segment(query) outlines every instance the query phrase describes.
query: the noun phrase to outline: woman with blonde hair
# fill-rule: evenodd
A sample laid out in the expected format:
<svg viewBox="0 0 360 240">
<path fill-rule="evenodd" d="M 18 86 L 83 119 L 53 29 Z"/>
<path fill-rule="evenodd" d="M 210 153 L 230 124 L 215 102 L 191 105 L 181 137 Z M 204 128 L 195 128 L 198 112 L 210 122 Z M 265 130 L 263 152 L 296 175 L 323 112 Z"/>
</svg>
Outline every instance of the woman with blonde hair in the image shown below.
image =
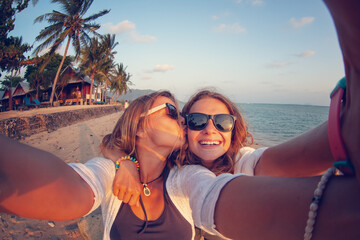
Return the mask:
<svg viewBox="0 0 360 240">
<path fill-rule="evenodd" d="M 175 98 L 167 91 L 162 91 L 143 96 L 133 101 L 120 118 L 111 134 L 104 137 L 104 143 L 111 145 L 115 149 L 121 149 L 129 153 L 128 158 L 137 164 L 141 180 L 146 187 L 147 193 L 140 198 L 140 205 L 132 206 L 125 204 L 112 194 L 112 183 L 115 173 L 116 166 L 112 161 L 102 158 L 95 158 L 84 164 L 77 163 L 65 164 L 62 160 L 51 154 L 0 136 L 0 146 L 2 154 L 0 158 L 0 174 L 5 178 L 0 183 L 0 211 L 31 218 L 54 220 L 67 220 L 81 217 L 94 210 L 101 205 L 104 225 L 104 239 L 125 239 L 148 238 L 165 239 L 174 234 L 174 239 L 192 239 L 193 233 L 191 214 L 182 210 L 181 205 L 169 196 L 166 181 L 170 169 L 178 160 L 170 153 L 179 149 L 184 143 L 183 130 L 178 123 L 179 119 Z M 176 156 L 181 158 L 181 153 Z"/>
</svg>

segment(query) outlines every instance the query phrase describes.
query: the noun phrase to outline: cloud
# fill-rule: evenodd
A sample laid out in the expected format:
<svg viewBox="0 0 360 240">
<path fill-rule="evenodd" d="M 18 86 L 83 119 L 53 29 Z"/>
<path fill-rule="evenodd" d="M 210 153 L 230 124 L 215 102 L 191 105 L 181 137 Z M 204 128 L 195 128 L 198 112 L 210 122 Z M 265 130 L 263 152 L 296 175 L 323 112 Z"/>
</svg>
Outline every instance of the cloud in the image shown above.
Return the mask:
<svg viewBox="0 0 360 240">
<path fill-rule="evenodd" d="M 282 61 L 274 61 L 274 62 L 267 65 L 268 67 L 273 68 L 281 68 L 291 65 L 296 64 L 299 62 L 293 61 L 288 62 Z"/>
<path fill-rule="evenodd" d="M 264 1 L 262 0 L 252 0 L 250 1 L 253 6 L 262 6 L 264 3 Z"/>
<path fill-rule="evenodd" d="M 150 75 L 146 75 L 148 74 L 144 75 L 141 77 L 141 80 L 147 80 L 152 79 L 152 76 Z"/>
<path fill-rule="evenodd" d="M 242 33 L 247 32 L 245 31 L 247 30 L 238 23 L 233 23 L 232 25 L 222 24 L 219 25 L 213 28 L 213 31 L 216 32 L 237 33 L 235 34 Z"/>
<path fill-rule="evenodd" d="M 161 64 L 163 65 L 157 64 L 159 65 L 156 65 L 152 71 L 155 72 L 164 72 L 174 69 L 174 66 L 166 64 Z"/>
<path fill-rule="evenodd" d="M 289 22 L 290 24 L 293 28 L 297 28 L 304 27 L 306 25 L 310 24 L 314 21 L 314 17 L 304 17 L 298 20 L 294 18 L 291 18 Z"/>
<path fill-rule="evenodd" d="M 268 64 L 269 67 L 276 68 L 281 68 L 289 64 L 286 62 L 281 62 L 275 61 L 272 63 Z"/>
<path fill-rule="evenodd" d="M 135 24 L 127 20 L 124 20 L 124 21 L 117 23 L 119 24 L 113 25 L 113 23 L 106 23 L 102 26 L 107 29 L 107 31 L 111 34 L 120 34 L 131 31 L 131 30 L 135 30 L 136 27 Z"/>
<path fill-rule="evenodd" d="M 249 3 L 254 6 L 260 6 L 264 5 L 264 1 L 262 0 L 248 0 L 245 2 Z M 237 4 L 239 4 L 243 3 L 243 0 L 235 0 L 236 5 Z"/>
<path fill-rule="evenodd" d="M 211 19 L 215 21 L 220 19 L 221 18 L 225 18 L 230 16 L 231 14 L 228 12 L 224 12 L 218 15 L 214 15 L 210 18 L 213 18 Z"/>
<path fill-rule="evenodd" d="M 156 37 L 148 35 L 140 35 L 138 34 L 134 31 L 133 31 L 129 33 L 130 38 L 135 42 L 142 43 L 152 42 L 156 40 Z"/>
<path fill-rule="evenodd" d="M 301 58 L 309 57 L 315 55 L 315 51 L 309 50 L 307 51 L 306 51 L 302 53 L 295 55 Z"/>
<path fill-rule="evenodd" d="M 102 26 L 107 30 L 108 33 L 113 34 L 120 34 L 128 36 L 128 37 L 132 42 L 143 43 L 152 42 L 156 40 L 156 37 L 148 35 L 141 35 L 136 32 L 136 25 L 128 20 L 125 20 L 115 25 L 112 23 L 107 23 Z"/>
</svg>

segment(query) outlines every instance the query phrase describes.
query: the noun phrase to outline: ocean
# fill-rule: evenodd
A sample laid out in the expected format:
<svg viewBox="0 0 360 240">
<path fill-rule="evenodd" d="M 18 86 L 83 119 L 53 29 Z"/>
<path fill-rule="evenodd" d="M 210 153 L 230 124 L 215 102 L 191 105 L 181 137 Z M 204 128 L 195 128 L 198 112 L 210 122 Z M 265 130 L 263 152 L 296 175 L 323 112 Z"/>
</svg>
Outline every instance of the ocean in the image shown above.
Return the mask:
<svg viewBox="0 0 360 240">
<path fill-rule="evenodd" d="M 249 131 L 253 136 L 256 144 L 257 143 L 264 146 L 271 146 L 276 145 L 301 134 L 326 121 L 328 117 L 329 106 L 323 106 L 302 105 L 282 104 L 252 104 L 237 104 L 245 119 L 249 127 Z"/>
</svg>

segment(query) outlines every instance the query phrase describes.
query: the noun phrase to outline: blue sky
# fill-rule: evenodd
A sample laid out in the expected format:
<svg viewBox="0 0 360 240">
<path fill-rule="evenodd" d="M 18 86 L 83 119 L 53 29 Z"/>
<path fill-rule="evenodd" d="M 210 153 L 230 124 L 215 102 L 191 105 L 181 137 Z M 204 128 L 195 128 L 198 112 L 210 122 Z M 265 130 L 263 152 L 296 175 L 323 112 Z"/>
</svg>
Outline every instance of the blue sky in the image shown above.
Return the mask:
<svg viewBox="0 0 360 240">
<path fill-rule="evenodd" d="M 336 83 L 344 74 L 342 58 L 334 26 L 329 13 L 323 2 L 319 0 L 286 1 L 273 0 L 129 0 L 95 0 L 86 17 L 103 9 L 111 9 L 110 13 L 97 20 L 102 26 L 99 32 L 116 34 L 116 40 L 120 43 L 116 48 L 116 62 L 124 64 L 132 75 L 133 89 L 167 89 L 175 93 L 178 99 L 185 101 L 198 90 L 205 87 L 211 87 L 231 98 L 236 103 L 273 103 L 296 104 L 329 105 L 329 94 Z M 38 45 L 35 38 L 46 24 L 33 23 L 35 18 L 54 9 L 60 10 L 59 6 L 44 0 L 40 0 L 34 8 L 32 5 L 16 16 L 15 29 L 10 34 L 23 37 L 23 42 Z"/>
</svg>

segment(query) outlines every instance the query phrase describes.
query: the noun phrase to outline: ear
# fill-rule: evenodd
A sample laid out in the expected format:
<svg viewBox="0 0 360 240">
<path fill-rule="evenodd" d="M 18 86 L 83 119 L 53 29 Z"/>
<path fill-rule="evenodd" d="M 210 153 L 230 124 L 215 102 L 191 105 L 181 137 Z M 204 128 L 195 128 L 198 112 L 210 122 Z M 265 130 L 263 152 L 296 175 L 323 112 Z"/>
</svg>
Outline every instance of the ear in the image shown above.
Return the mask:
<svg viewBox="0 0 360 240">
<path fill-rule="evenodd" d="M 144 127 L 140 126 L 139 127 L 137 130 L 136 136 L 142 138 L 146 136 L 146 131 L 142 128 Z"/>
</svg>

